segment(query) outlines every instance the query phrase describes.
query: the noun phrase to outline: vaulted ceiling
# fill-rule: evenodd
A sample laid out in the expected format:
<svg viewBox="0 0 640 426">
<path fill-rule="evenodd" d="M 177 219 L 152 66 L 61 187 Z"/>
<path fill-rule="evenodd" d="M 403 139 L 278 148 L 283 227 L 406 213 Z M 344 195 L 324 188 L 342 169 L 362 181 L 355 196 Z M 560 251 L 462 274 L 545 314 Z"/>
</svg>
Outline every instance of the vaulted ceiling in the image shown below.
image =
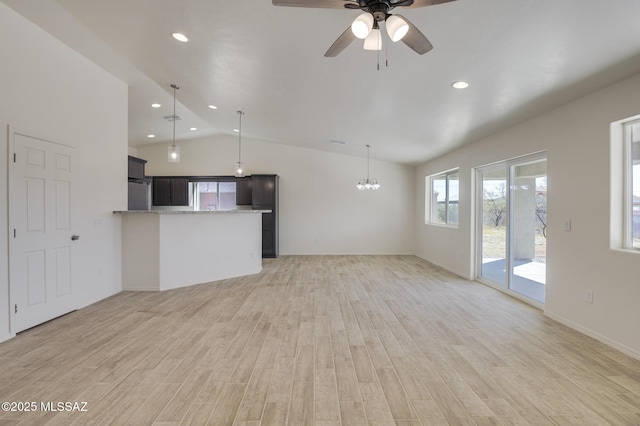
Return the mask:
<svg viewBox="0 0 640 426">
<path fill-rule="evenodd" d="M 266 0 L 1 0 L 129 85 L 129 145 L 135 147 L 172 140 L 172 124 L 162 117 L 173 113 L 172 83 L 177 84 L 177 139 L 185 139 L 218 134 L 231 134 L 238 125 L 238 110 L 243 110 L 242 137 L 360 156 L 366 156 L 365 144 L 371 144 L 371 158 L 417 164 L 563 104 L 640 71 L 640 0 L 458 0 L 422 8 L 396 9 L 428 37 L 435 49 L 420 56 L 403 44 L 385 41 L 381 52 L 363 50 L 359 39 L 334 58 L 323 57 L 326 50 L 360 12 L 354 10 L 276 7 Z M 172 31 L 186 34 L 190 41 L 182 44 L 171 37 Z M 456 90 L 450 85 L 459 79 L 469 83 L 468 89 Z M 162 104 L 160 108 L 150 107 L 155 102 Z"/>
</svg>

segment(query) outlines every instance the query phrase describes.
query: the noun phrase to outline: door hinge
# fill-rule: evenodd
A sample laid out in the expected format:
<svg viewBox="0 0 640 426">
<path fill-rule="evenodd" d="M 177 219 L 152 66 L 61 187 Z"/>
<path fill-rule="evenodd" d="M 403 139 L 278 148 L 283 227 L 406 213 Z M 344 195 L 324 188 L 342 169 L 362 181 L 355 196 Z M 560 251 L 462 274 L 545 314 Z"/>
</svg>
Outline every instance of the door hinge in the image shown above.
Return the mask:
<svg viewBox="0 0 640 426">
<path fill-rule="evenodd" d="M 13 231 L 13 237 L 16 238 L 16 228 L 14 228 Z"/>
<path fill-rule="evenodd" d="M 18 312 L 18 306 L 19 305 L 15 304 L 14 308 L 15 310 L 16 315 Z"/>
<path fill-rule="evenodd" d="M 16 153 L 14 153 L 13 156 L 13 162 L 16 163 Z"/>
</svg>

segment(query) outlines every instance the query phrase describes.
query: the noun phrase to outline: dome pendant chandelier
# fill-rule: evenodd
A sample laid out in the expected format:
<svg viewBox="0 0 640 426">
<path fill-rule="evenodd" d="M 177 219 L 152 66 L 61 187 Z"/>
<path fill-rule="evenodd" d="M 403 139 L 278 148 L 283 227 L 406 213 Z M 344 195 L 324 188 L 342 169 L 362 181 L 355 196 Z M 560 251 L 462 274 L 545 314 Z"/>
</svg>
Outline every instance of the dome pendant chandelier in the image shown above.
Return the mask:
<svg viewBox="0 0 640 426">
<path fill-rule="evenodd" d="M 181 118 L 176 115 L 176 90 L 180 88 L 175 84 L 171 84 L 170 88 L 173 88 L 173 115 L 165 117 L 167 119 L 173 122 L 173 135 L 172 144 L 168 148 L 168 162 L 175 163 L 180 163 L 180 148 L 176 144 L 176 140 L 175 136 L 176 130 L 176 126 L 175 122 Z"/>
<path fill-rule="evenodd" d="M 356 186 L 357 189 L 362 190 L 374 190 L 379 189 L 381 185 L 378 183 L 377 179 L 369 177 L 370 163 L 369 155 L 370 145 L 366 145 L 367 149 L 367 175 L 366 179 L 361 179 Z"/>
<path fill-rule="evenodd" d="M 238 110 L 237 112 L 239 116 L 238 139 L 238 161 L 236 165 L 235 177 L 245 177 L 245 172 L 241 158 L 241 133 L 242 119 L 242 115 L 244 115 L 244 111 Z"/>
</svg>

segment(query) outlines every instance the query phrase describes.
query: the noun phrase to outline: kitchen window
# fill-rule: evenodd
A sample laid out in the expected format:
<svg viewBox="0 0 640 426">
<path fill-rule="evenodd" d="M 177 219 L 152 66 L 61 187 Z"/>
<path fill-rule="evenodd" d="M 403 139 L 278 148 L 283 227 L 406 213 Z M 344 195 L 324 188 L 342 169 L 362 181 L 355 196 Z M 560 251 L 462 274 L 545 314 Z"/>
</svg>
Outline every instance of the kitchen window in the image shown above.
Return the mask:
<svg viewBox="0 0 640 426">
<path fill-rule="evenodd" d="M 236 182 L 213 182 L 194 182 L 194 210 L 199 211 L 228 210 L 236 208 Z"/>
</svg>

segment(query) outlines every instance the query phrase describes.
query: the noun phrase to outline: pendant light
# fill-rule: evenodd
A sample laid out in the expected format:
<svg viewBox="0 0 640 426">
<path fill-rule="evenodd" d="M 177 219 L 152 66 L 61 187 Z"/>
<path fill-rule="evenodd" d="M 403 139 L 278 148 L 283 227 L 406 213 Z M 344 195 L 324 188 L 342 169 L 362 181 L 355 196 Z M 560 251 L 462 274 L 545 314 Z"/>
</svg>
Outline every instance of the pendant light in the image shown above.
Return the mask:
<svg viewBox="0 0 640 426">
<path fill-rule="evenodd" d="M 241 131 L 242 115 L 244 115 L 244 111 L 238 110 L 237 112 L 239 116 L 238 137 L 238 161 L 236 165 L 235 177 L 245 177 L 245 172 L 241 158 Z"/>
<path fill-rule="evenodd" d="M 176 114 L 176 90 L 180 88 L 175 84 L 170 84 L 173 89 L 173 115 L 165 117 L 173 122 L 173 137 L 172 144 L 168 148 L 168 162 L 173 163 L 180 163 L 180 148 L 176 145 L 175 134 L 176 120 L 181 119 Z"/>
<path fill-rule="evenodd" d="M 367 175 L 366 179 L 361 179 L 356 186 L 357 189 L 362 190 L 375 190 L 380 188 L 380 185 L 375 178 L 369 179 L 369 170 L 370 166 L 369 165 L 370 161 L 369 160 L 369 153 L 370 145 L 366 145 L 367 149 Z"/>
</svg>

